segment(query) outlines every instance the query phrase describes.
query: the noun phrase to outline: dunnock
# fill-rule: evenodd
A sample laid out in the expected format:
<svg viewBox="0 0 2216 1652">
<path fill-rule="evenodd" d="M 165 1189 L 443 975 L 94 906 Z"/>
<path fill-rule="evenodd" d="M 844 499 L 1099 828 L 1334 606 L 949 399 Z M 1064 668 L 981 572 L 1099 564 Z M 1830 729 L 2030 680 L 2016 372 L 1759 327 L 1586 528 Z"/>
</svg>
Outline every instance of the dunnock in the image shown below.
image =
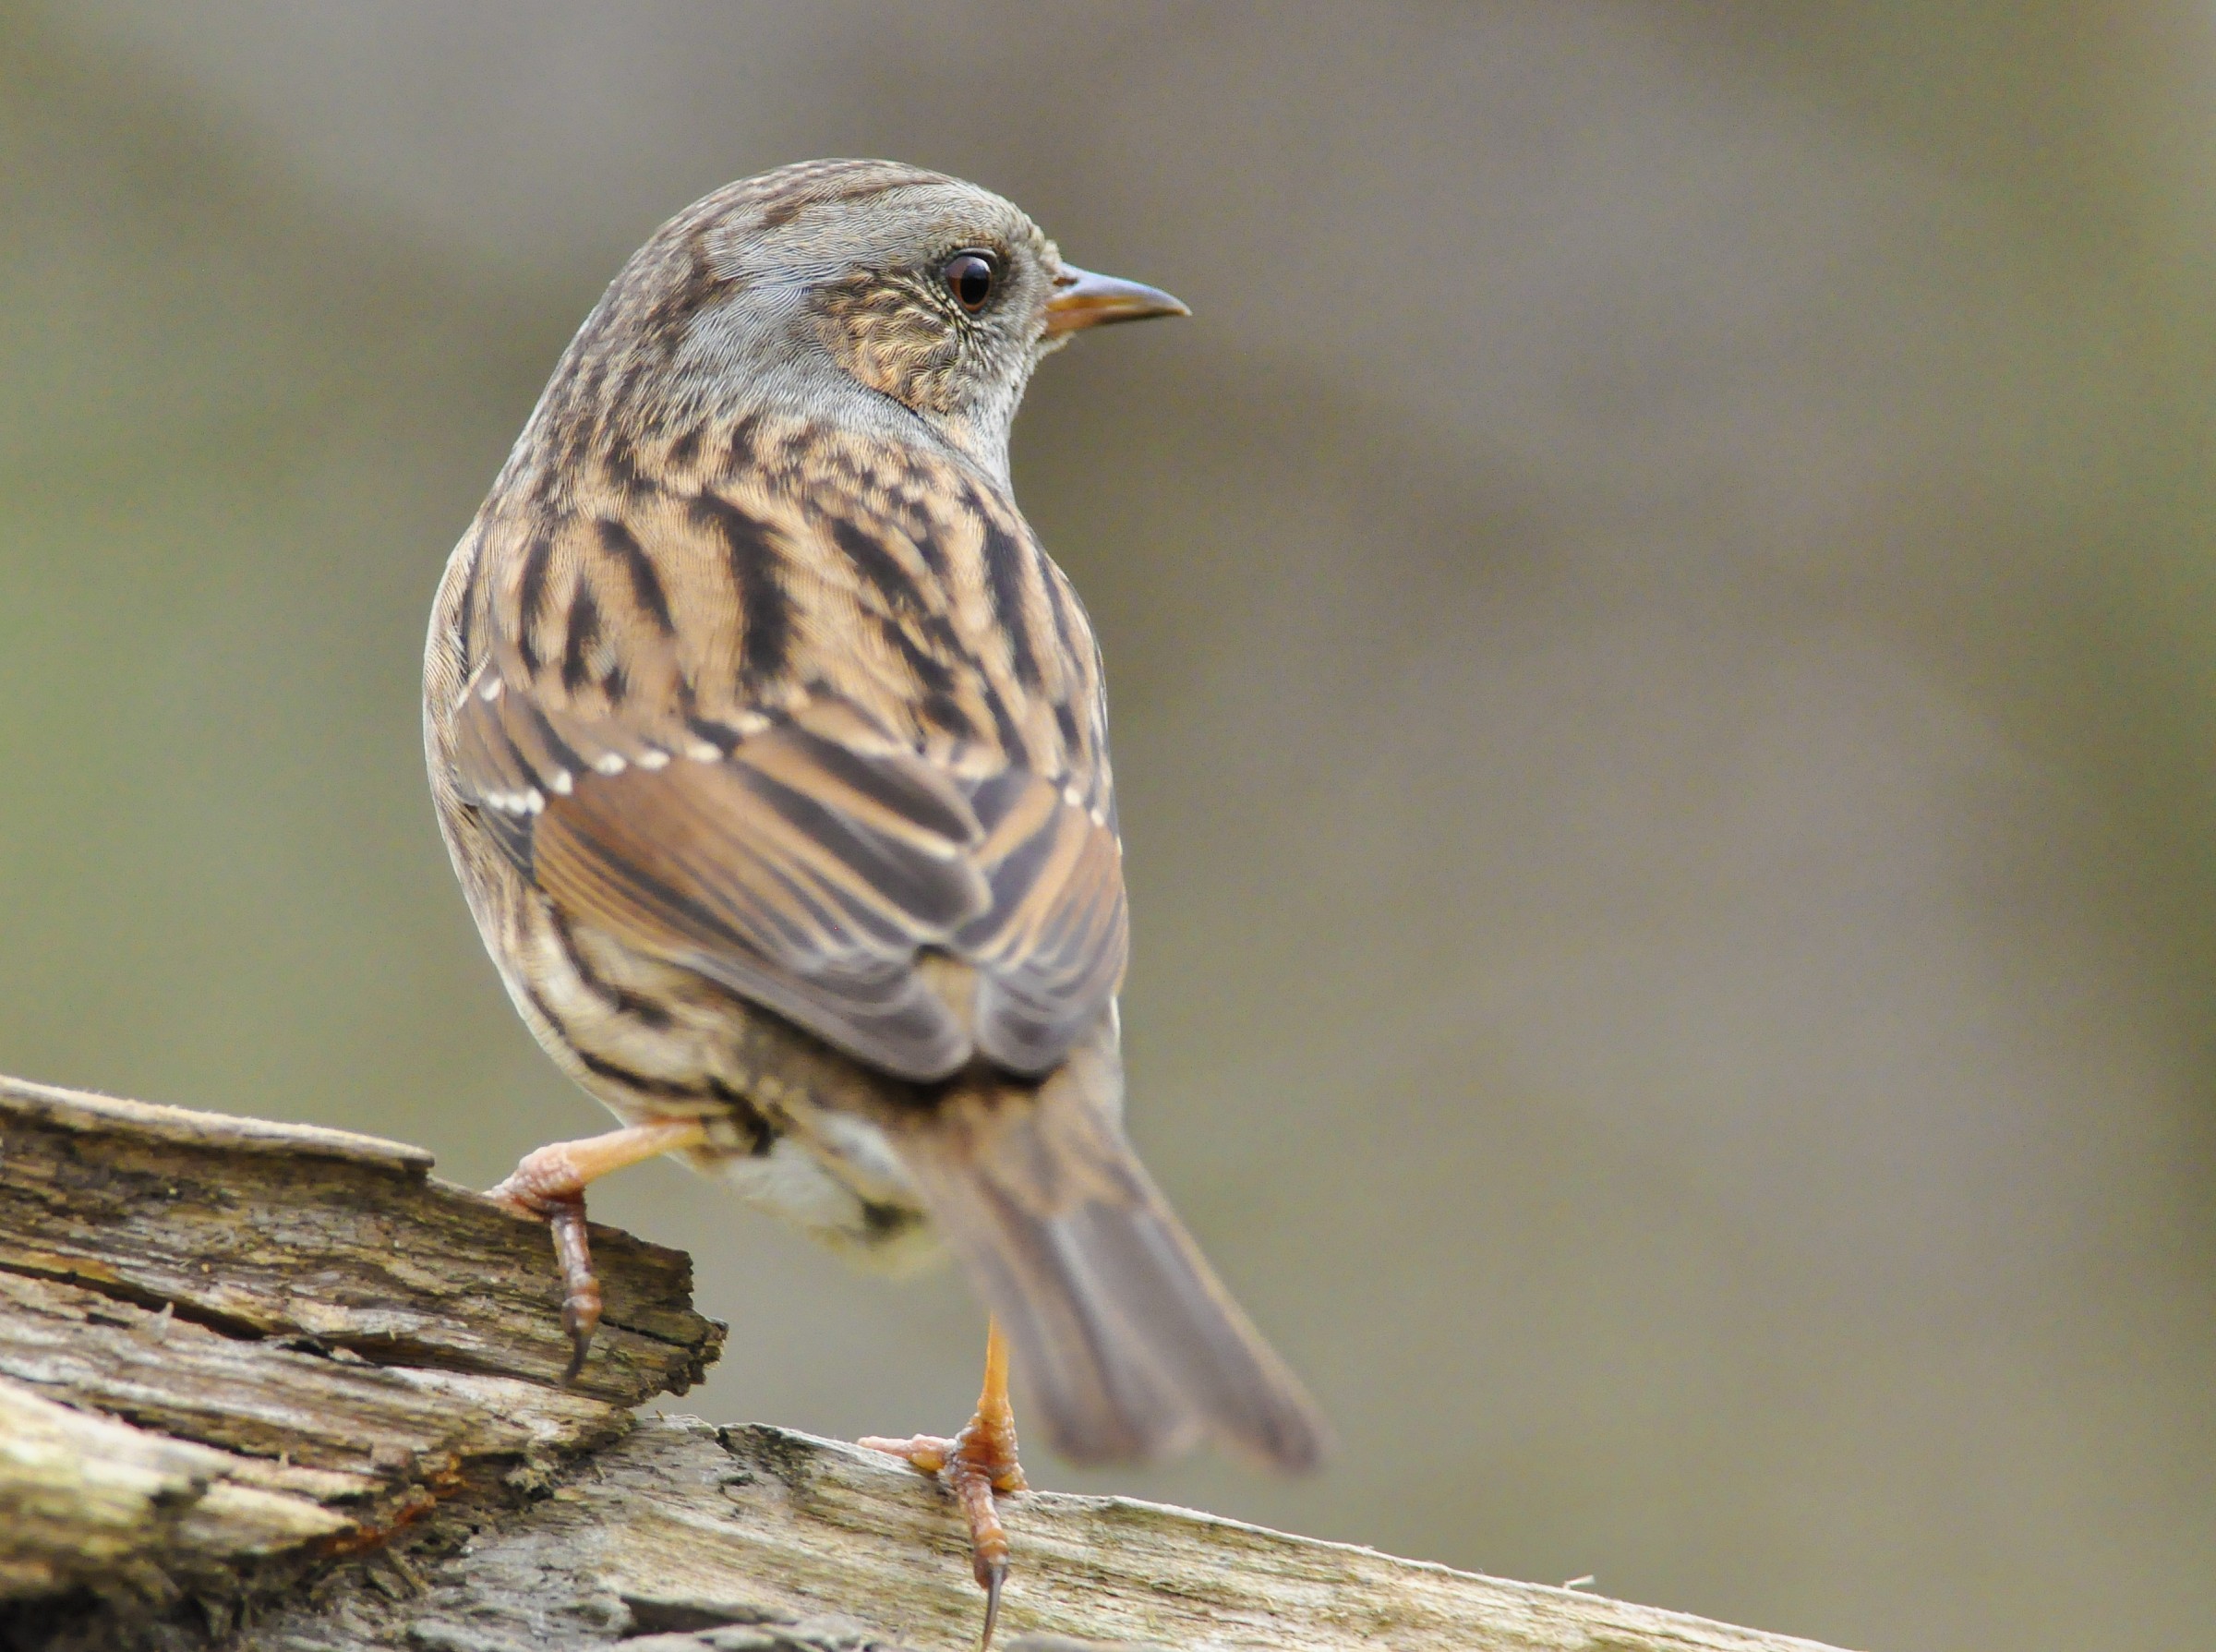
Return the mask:
<svg viewBox="0 0 2216 1652">
<path fill-rule="evenodd" d="M 1099 654 L 1082 605 L 1012 503 L 1007 452 L 1011 421 L 1036 363 L 1083 328 L 1186 311 L 1164 293 L 1076 270 L 1014 205 L 957 179 L 879 161 L 797 164 L 722 188 L 673 218 L 627 264 L 577 334 L 444 574 L 428 636 L 424 702 L 430 777 L 445 839 L 487 944 L 519 1009 L 552 1058 L 626 1127 L 530 1153 L 495 1196 L 553 1225 L 578 1369 L 601 1308 L 584 1239 L 583 1188 L 612 1168 L 671 1152 L 842 1249 L 891 1260 L 942 1241 L 961 1261 L 992 1314 L 985 1387 L 972 1423 L 953 1440 L 866 1441 L 945 1477 L 969 1515 L 989 1636 L 1008 1556 L 992 1493 L 1019 1488 L 1002 1329 L 1055 1446 L 1077 1460 L 1139 1458 L 1210 1437 L 1288 1468 L 1317 1459 L 1323 1431 L 1307 1397 L 1213 1276 L 1124 1135 L 1116 996 L 1126 961 L 1126 915 Z"/>
</svg>

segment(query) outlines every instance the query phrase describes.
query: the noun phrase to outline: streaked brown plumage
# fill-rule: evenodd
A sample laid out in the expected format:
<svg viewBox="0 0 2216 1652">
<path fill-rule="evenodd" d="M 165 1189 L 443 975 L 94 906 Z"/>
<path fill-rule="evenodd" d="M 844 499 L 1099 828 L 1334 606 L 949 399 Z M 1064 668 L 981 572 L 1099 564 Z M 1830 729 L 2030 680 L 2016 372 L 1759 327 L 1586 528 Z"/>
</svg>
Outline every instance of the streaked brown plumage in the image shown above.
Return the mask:
<svg viewBox="0 0 2216 1652">
<path fill-rule="evenodd" d="M 427 745 L 440 818 L 473 910 L 518 1007 L 559 1065 L 630 1125 L 700 1120 L 687 1156 L 837 1245 L 884 1256 L 943 1238 L 1013 1339 L 1017 1364 L 1061 1450 L 1083 1460 L 1139 1456 L 1210 1437 L 1289 1467 L 1314 1461 L 1321 1431 L 1296 1384 L 1224 1294 L 1134 1156 L 1122 1130 L 1115 999 L 1126 959 L 1126 909 L 1099 657 L 1081 603 L 1016 510 L 1006 482 L 1006 430 L 1032 366 L 1077 327 L 1182 308 L 1152 291 L 1075 272 L 1015 207 L 970 185 L 882 162 L 828 162 L 785 169 L 719 190 L 669 222 L 628 265 L 579 332 L 445 574 L 426 664 Z"/>
</svg>

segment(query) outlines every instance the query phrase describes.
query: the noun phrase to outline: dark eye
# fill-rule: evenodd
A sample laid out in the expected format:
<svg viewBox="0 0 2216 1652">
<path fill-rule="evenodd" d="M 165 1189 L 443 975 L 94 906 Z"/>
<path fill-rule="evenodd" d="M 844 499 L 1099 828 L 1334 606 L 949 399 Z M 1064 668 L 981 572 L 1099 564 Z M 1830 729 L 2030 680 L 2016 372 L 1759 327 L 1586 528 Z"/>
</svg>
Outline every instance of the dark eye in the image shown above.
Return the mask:
<svg viewBox="0 0 2216 1652">
<path fill-rule="evenodd" d="M 956 254 L 943 268 L 942 276 L 950 293 L 966 311 L 974 314 L 982 310 L 995 288 L 999 275 L 997 262 L 989 254 L 978 251 L 966 251 Z"/>
</svg>

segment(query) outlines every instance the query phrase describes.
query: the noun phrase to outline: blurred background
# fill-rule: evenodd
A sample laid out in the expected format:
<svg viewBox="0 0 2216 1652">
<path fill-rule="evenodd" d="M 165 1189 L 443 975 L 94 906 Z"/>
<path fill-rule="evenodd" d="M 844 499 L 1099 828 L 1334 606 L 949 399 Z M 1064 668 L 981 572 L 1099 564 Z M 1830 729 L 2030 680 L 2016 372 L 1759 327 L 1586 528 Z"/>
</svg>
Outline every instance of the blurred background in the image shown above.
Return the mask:
<svg viewBox="0 0 2216 1652">
<path fill-rule="evenodd" d="M 1097 616 L 1111 669 L 1138 946 L 1126 1008 L 1137 1139 L 1223 1272 L 1327 1404 L 1344 1448 L 1320 1478 L 1277 1483 L 1215 1459 L 1090 1477 L 1038 1456 L 1034 1483 L 1113 1488 L 1520 1578 L 1557 1582 L 1884 1651 L 2205 1645 L 2216 1596 L 2216 14 L 2187 4 L 1536 5 L 1339 7 L 54 3 L 0 9 L 0 1071 L 170 1102 L 346 1126 L 429 1145 L 452 1178 L 487 1185 L 537 1142 L 601 1127 L 523 1031 L 481 951 L 432 826 L 416 729 L 420 639 L 436 578 L 572 329 L 657 222 L 724 180 L 815 154 L 886 154 L 965 175 L 1018 199 L 1078 262 L 1168 286 L 1196 319 L 1085 341 L 1042 370 L 1017 431 L 1018 493 Z M 680 1407 L 842 1434 L 955 1426 L 974 1396 L 982 1318 L 951 1275 L 903 1286 L 861 1278 L 668 1164 L 597 1189 L 595 1213 L 695 1254 L 702 1306 L 734 1325 L 725 1362 Z"/>
</svg>

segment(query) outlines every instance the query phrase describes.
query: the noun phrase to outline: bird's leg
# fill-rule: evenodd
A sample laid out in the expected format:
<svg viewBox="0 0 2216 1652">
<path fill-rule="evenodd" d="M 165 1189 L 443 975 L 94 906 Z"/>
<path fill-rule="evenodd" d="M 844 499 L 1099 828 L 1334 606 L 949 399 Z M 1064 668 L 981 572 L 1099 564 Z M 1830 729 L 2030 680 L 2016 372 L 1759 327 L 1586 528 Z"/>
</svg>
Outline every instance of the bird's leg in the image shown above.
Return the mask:
<svg viewBox="0 0 2216 1652">
<path fill-rule="evenodd" d="M 664 1153 L 703 1145 L 705 1127 L 698 1121 L 670 1121 L 629 1127 L 592 1138 L 547 1145 L 525 1155 L 510 1176 L 486 1194 L 513 1212 L 548 1224 L 565 1287 L 561 1322 L 572 1344 L 572 1356 L 562 1381 L 572 1382 L 580 1373 L 603 1309 L 602 1293 L 592 1265 L 585 1222 L 584 1188 L 600 1176 Z"/>
<path fill-rule="evenodd" d="M 984 1380 L 976 1411 L 969 1424 L 953 1439 L 920 1435 L 904 1441 L 865 1436 L 858 1444 L 903 1458 L 916 1467 L 939 1477 L 959 1501 L 970 1529 L 974 1576 L 987 1597 L 981 1652 L 990 1647 L 1002 1589 L 1009 1569 L 1009 1542 L 994 1503 L 994 1493 L 1028 1489 L 1018 1456 L 1017 1439 L 1007 1385 L 1008 1363 L 1006 1345 L 996 1320 L 990 1320 Z"/>
</svg>

